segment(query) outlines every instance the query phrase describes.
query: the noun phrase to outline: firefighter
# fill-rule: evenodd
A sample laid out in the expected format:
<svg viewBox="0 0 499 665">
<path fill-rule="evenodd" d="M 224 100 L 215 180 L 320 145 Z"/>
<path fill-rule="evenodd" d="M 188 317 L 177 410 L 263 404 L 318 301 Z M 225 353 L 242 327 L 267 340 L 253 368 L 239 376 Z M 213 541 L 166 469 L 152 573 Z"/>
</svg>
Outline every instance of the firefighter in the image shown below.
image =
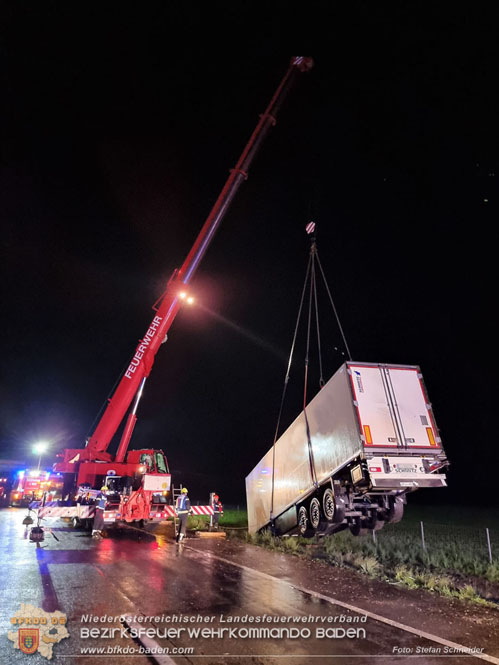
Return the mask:
<svg viewBox="0 0 499 665">
<path fill-rule="evenodd" d="M 214 510 L 212 523 L 215 530 L 218 530 L 219 524 L 219 519 L 222 514 L 223 516 L 223 507 L 221 502 L 220 502 L 218 494 L 215 493 L 213 496 L 212 505 L 213 510 Z"/>
<path fill-rule="evenodd" d="M 190 499 L 188 497 L 188 491 L 185 487 L 181 489 L 181 494 L 177 497 L 176 504 L 176 510 L 179 521 L 177 536 L 176 538 L 177 542 L 181 542 L 185 536 L 187 523 L 187 519 L 191 509 Z"/>
<path fill-rule="evenodd" d="M 107 498 L 106 500 L 107 486 L 102 486 L 100 494 L 96 506 L 93 525 L 92 536 L 94 538 L 98 538 L 102 537 L 102 530 L 104 526 L 104 512 L 106 504 Z"/>
</svg>

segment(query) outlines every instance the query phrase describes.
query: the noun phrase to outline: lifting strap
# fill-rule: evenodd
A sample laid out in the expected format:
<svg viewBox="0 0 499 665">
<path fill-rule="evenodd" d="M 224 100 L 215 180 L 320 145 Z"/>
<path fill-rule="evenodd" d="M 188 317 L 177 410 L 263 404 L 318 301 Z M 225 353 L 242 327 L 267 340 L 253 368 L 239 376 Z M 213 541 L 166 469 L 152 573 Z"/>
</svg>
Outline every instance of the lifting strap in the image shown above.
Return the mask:
<svg viewBox="0 0 499 665">
<path fill-rule="evenodd" d="M 272 448 L 272 472 L 270 518 L 271 523 L 274 518 L 275 468 L 275 448 L 279 433 L 282 414 L 296 342 L 307 286 L 309 291 L 304 381 L 303 400 L 303 408 L 306 430 L 311 479 L 314 486 L 318 487 L 309 424 L 306 410 L 307 400 L 309 357 L 312 316 L 312 310 L 315 309 L 315 324 L 316 328 L 319 366 L 319 388 L 324 386 L 320 329 L 318 308 L 316 262 L 319 268 L 340 332 L 344 347 L 350 360 L 352 359 L 349 347 L 322 266 L 319 259 L 315 236 L 315 224 L 311 221 L 307 226 L 306 232 L 310 234 L 311 245 L 304 283 L 302 291 L 284 383 Z"/>
</svg>

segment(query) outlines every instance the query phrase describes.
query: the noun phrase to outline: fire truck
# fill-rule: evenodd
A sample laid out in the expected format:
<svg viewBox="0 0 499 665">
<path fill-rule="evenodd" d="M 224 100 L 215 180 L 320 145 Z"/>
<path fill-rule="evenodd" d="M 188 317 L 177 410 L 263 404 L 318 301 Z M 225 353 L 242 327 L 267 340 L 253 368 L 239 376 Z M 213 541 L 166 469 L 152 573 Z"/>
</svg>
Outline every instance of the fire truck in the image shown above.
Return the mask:
<svg viewBox="0 0 499 665">
<path fill-rule="evenodd" d="M 0 507 L 3 507 L 10 504 L 10 487 L 11 483 L 9 480 L 8 476 L 0 477 Z"/>
<path fill-rule="evenodd" d="M 34 501 L 41 501 L 45 495 L 45 500 L 51 501 L 55 501 L 62 498 L 63 487 L 64 483 L 62 474 L 38 469 L 24 469 L 17 472 L 12 485 L 9 500 L 9 505 L 13 507 L 25 507 L 30 505 Z"/>
<path fill-rule="evenodd" d="M 118 520 L 127 522 L 164 519 L 168 512 L 166 505 L 171 488 L 171 478 L 166 457 L 160 449 L 127 450 L 137 421 L 137 409 L 158 350 L 167 339 L 168 332 L 180 308 L 194 300 L 189 287 L 195 273 L 241 184 L 247 179 L 249 168 L 270 128 L 276 123 L 276 116 L 287 93 L 299 74 L 308 70 L 314 65 L 310 57 L 293 57 L 284 76 L 233 169 L 182 266 L 174 271 L 163 294 L 153 307 L 154 316 L 130 361 L 85 447 L 80 449 L 70 448 L 62 450 L 53 470 L 64 477 L 64 491 L 69 498 L 65 505 L 55 505 L 52 510 L 61 509 L 53 515 L 69 516 L 76 522 L 89 519 L 100 488 L 105 484 L 108 489 L 107 522 Z M 109 453 L 110 443 L 128 412 L 116 454 Z M 51 506 L 46 504 L 43 511 L 49 515 Z"/>
</svg>

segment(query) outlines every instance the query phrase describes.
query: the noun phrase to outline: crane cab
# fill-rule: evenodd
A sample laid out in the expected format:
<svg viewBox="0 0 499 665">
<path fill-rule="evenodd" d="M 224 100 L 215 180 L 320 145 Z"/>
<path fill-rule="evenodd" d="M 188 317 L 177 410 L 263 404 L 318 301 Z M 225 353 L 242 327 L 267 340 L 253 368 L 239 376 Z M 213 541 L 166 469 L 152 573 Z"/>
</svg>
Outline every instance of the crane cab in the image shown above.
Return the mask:
<svg viewBox="0 0 499 665">
<path fill-rule="evenodd" d="M 130 465 L 137 466 L 140 473 L 146 473 L 169 474 L 169 469 L 167 459 L 162 450 L 161 451 L 150 449 L 144 449 L 140 450 L 132 450 L 127 453 L 127 464 Z"/>
</svg>

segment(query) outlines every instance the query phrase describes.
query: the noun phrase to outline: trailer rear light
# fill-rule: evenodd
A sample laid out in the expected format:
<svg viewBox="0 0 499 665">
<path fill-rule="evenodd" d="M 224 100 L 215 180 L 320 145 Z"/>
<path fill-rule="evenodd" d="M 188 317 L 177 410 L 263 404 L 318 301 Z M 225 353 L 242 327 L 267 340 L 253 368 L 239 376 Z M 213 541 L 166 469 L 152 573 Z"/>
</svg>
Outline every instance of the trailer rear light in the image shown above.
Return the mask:
<svg viewBox="0 0 499 665">
<path fill-rule="evenodd" d="M 431 427 L 427 427 L 426 430 L 430 445 L 435 447 L 438 445 L 437 444 L 434 437 L 433 431 Z"/>
<path fill-rule="evenodd" d="M 372 472 L 381 472 L 381 468 L 379 467 L 369 467 L 369 471 Z"/>
<path fill-rule="evenodd" d="M 372 445 L 373 443 L 370 427 L 368 425 L 364 425 L 365 438 L 367 446 L 368 445 Z"/>
</svg>

